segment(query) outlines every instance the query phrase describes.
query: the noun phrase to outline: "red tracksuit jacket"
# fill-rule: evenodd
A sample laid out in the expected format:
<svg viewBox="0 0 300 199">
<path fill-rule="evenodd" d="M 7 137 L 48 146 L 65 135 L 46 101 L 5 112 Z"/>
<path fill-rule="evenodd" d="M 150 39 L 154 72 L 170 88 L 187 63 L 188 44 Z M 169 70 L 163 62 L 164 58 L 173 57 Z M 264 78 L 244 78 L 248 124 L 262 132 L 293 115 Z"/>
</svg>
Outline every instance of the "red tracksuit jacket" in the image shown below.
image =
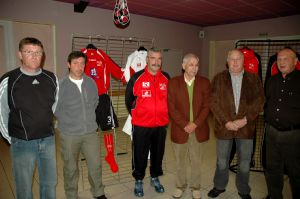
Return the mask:
<svg viewBox="0 0 300 199">
<path fill-rule="evenodd" d="M 168 74 L 160 70 L 158 72 L 155 76 L 151 75 L 148 70 L 146 65 L 145 69 L 138 72 L 133 75 L 129 81 L 126 88 L 125 100 L 128 111 L 132 114 L 132 124 L 143 127 L 153 127 L 166 126 L 169 122 L 167 100 L 167 96 L 168 80 L 170 79 Z"/>
<path fill-rule="evenodd" d="M 112 61 L 110 57 L 101 50 L 100 49 L 94 50 L 96 49 L 88 49 L 84 48 L 81 50 L 87 57 L 87 61 L 86 66 L 84 71 L 86 75 L 87 75 L 92 78 L 93 78 L 97 85 L 98 89 L 98 94 L 99 96 L 103 94 L 107 93 L 110 87 L 110 74 L 115 78 L 123 81 L 123 83 L 126 82 L 126 81 L 123 75 L 123 71 L 121 69 L 116 63 Z"/>
</svg>

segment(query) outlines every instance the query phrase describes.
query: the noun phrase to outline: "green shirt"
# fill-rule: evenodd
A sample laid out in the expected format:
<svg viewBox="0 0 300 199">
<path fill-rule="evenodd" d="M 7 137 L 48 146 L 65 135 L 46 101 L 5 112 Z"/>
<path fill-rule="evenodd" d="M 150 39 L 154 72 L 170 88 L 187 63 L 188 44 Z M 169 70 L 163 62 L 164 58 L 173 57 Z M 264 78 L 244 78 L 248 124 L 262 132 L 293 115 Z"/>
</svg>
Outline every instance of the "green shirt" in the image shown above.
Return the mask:
<svg viewBox="0 0 300 199">
<path fill-rule="evenodd" d="M 190 111 L 190 121 L 193 122 L 193 94 L 194 84 L 194 80 L 190 86 L 187 84 L 187 88 L 189 97 Z"/>
</svg>

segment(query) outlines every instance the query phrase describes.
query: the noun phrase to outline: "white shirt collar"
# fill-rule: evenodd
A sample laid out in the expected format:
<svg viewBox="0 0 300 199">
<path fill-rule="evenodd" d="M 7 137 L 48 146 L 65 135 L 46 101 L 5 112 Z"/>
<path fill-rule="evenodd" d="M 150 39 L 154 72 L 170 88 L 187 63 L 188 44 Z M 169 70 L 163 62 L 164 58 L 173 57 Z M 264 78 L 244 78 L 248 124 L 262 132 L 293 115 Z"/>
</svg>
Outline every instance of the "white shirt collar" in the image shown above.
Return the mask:
<svg viewBox="0 0 300 199">
<path fill-rule="evenodd" d="M 186 83 L 190 86 L 191 86 L 195 79 L 195 77 L 194 77 L 190 80 L 188 80 L 185 76 L 184 74 L 184 79 Z"/>
</svg>

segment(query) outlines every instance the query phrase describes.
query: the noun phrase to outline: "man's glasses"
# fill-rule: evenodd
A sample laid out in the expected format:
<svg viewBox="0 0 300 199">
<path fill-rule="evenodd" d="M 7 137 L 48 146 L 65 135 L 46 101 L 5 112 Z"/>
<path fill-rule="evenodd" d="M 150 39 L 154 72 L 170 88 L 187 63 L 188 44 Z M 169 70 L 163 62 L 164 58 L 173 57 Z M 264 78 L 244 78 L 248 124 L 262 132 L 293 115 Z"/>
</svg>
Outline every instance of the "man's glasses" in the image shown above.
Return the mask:
<svg viewBox="0 0 300 199">
<path fill-rule="evenodd" d="M 35 51 L 28 51 L 24 50 L 26 51 L 21 51 L 27 56 L 36 56 L 40 57 L 44 54 L 43 53 L 42 51 L 33 52 Z"/>
</svg>

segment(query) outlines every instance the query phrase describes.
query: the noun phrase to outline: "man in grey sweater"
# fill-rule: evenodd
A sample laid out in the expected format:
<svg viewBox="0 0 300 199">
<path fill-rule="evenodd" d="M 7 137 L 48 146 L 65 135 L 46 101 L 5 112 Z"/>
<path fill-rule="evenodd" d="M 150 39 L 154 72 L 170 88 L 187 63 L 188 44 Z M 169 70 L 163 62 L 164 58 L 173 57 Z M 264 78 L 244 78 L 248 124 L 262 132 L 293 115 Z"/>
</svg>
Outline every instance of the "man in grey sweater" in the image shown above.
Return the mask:
<svg viewBox="0 0 300 199">
<path fill-rule="evenodd" d="M 77 161 L 80 152 L 83 154 L 87 162 L 88 172 L 88 177 L 91 187 L 92 194 L 95 198 L 102 199 L 106 199 L 104 192 L 104 187 L 102 183 L 102 172 L 100 154 L 100 139 L 96 131 L 97 127 L 95 111 L 98 103 L 98 91 L 96 85 L 93 80 L 85 75 L 84 70 L 86 61 L 86 57 L 82 52 L 74 51 L 69 54 L 68 59 L 69 74 L 61 80 L 59 84 L 60 86 L 57 107 L 55 113 L 58 123 L 58 130 L 60 131 L 61 147 L 61 153 L 64 164 L 63 172 L 64 176 L 64 185 L 66 197 L 68 199 L 78 199 L 78 181 L 79 173 Z"/>
</svg>

